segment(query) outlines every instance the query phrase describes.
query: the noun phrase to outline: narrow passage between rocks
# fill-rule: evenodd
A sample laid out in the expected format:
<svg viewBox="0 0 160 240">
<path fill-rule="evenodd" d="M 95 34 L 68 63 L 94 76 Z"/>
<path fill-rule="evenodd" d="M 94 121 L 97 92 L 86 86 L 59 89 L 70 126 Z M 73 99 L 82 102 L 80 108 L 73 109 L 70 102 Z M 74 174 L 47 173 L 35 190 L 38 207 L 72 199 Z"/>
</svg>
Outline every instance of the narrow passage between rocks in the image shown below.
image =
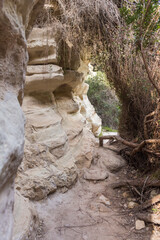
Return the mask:
<svg viewBox="0 0 160 240">
<path fill-rule="evenodd" d="M 137 240 L 150 240 L 151 232 L 151 227 L 142 226 L 142 230 L 136 230 L 140 226 L 135 227 L 136 217 L 132 206 L 134 199 L 130 198 L 129 193 L 117 189 L 113 190 L 112 188 L 112 184 L 120 180 L 124 180 L 128 178 L 129 172 L 127 172 L 128 168 L 125 164 L 123 159 L 113 151 L 107 149 L 108 145 L 106 143 L 103 149 L 97 146 L 97 158 L 93 162 L 90 169 L 83 169 L 79 171 L 79 175 L 77 183 L 70 189 L 66 193 L 64 188 L 52 195 L 51 195 L 45 200 L 39 202 L 35 202 L 35 206 L 39 214 L 39 218 L 41 219 L 41 226 L 39 229 L 36 240 Z M 159 238 L 151 238 L 155 240 Z"/>
</svg>

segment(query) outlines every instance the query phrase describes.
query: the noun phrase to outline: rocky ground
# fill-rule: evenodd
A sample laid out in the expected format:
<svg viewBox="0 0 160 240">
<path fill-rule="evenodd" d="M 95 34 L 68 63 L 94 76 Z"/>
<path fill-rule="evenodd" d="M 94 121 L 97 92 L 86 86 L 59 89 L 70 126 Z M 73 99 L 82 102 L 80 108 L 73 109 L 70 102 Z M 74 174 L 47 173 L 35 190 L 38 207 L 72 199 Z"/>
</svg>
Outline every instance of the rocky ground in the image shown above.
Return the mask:
<svg viewBox="0 0 160 240">
<path fill-rule="evenodd" d="M 137 221 L 135 209 L 136 205 L 135 200 L 131 194 L 125 190 L 121 189 L 112 190 L 112 184 L 120 180 L 127 179 L 129 178 L 130 171 L 121 158 L 116 152 L 108 150 L 108 145 L 105 144 L 104 148 L 99 148 L 97 143 L 97 158 L 92 163 L 90 169 L 84 169 L 80 170 L 78 180 L 72 188 L 68 190 L 64 188 L 61 189 L 55 193 L 50 195 L 44 200 L 37 202 L 33 202 L 34 208 L 37 212 L 40 223 L 37 234 L 34 239 L 39 240 L 137 240 L 159 240 L 158 232 L 153 231 L 152 225 L 147 225 L 141 221 Z M 130 173 L 133 175 L 134 171 Z"/>
</svg>

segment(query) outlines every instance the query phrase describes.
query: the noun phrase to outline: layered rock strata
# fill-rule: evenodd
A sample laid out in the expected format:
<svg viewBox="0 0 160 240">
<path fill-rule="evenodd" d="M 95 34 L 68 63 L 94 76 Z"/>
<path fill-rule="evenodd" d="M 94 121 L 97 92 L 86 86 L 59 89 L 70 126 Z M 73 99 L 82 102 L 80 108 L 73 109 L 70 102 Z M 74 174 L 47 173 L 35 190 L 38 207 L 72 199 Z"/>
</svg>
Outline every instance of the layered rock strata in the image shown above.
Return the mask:
<svg viewBox="0 0 160 240">
<path fill-rule="evenodd" d="M 27 69 L 26 83 L 25 90 L 25 95 L 23 103 L 23 108 L 26 118 L 26 135 L 24 159 L 19 169 L 16 181 L 16 189 L 20 191 L 23 196 L 33 200 L 38 200 L 42 199 L 59 188 L 67 189 L 76 181 L 77 175 L 77 168 L 89 167 L 94 157 L 95 135 L 99 134 L 101 130 L 101 121 L 87 97 L 88 86 L 84 81 L 84 74 L 74 67 L 74 70 L 70 69 L 64 71 L 63 66 L 60 66 L 59 61 L 60 56 L 58 54 L 59 50 L 53 32 L 51 28 L 34 28 L 28 41 L 29 63 Z"/>
<path fill-rule="evenodd" d="M 13 215 L 14 191 L 13 182 L 18 167 L 21 162 L 23 156 L 24 136 L 24 117 L 19 103 L 22 103 L 23 93 L 23 87 L 25 78 L 27 59 L 27 44 L 25 31 L 29 32 L 29 29 L 32 24 L 34 18 L 38 12 L 40 4 L 42 6 L 44 1 L 33 0 L 29 1 L 24 0 L 18 1 L 9 0 L 5 1 L 1 0 L 0 3 L 0 240 L 10 240 L 12 235 Z"/>
</svg>

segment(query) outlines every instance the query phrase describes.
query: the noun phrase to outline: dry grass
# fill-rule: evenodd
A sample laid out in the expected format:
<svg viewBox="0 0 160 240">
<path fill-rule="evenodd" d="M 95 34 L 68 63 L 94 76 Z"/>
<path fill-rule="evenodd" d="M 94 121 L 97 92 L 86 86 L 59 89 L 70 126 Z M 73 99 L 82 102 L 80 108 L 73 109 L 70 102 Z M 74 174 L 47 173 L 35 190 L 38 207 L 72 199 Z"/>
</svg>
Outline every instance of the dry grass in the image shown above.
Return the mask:
<svg viewBox="0 0 160 240">
<path fill-rule="evenodd" d="M 117 29 L 120 24 L 120 19 L 119 12 L 117 7 L 112 0 L 66 0 L 46 0 L 46 7 L 38 19 L 36 23 L 40 26 L 47 24 L 52 24 L 61 35 L 60 38 L 67 42 L 72 46 L 81 50 L 85 46 L 93 48 L 95 51 L 96 46 L 102 45 Z"/>
</svg>

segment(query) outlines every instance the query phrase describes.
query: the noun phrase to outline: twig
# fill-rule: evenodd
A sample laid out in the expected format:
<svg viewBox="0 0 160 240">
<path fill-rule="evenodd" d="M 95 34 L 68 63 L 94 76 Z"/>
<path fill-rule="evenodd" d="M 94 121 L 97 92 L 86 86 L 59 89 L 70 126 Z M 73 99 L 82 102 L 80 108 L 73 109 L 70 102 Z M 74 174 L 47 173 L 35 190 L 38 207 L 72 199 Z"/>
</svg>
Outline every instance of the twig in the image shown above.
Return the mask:
<svg viewBox="0 0 160 240">
<path fill-rule="evenodd" d="M 137 194 L 141 197 L 141 193 L 139 192 L 135 186 L 132 186 L 132 187 Z"/>
<path fill-rule="evenodd" d="M 145 187 L 146 184 L 149 178 L 149 176 L 147 176 L 144 182 L 141 193 L 141 205 L 143 201 L 143 194 Z"/>
<path fill-rule="evenodd" d="M 66 225 L 59 227 L 54 228 L 60 230 L 62 229 L 66 229 L 77 228 L 82 228 L 94 226 L 99 224 L 103 222 L 101 221 L 97 221 L 97 222 L 89 224 L 83 225 L 68 225 L 70 226 Z"/>
</svg>

